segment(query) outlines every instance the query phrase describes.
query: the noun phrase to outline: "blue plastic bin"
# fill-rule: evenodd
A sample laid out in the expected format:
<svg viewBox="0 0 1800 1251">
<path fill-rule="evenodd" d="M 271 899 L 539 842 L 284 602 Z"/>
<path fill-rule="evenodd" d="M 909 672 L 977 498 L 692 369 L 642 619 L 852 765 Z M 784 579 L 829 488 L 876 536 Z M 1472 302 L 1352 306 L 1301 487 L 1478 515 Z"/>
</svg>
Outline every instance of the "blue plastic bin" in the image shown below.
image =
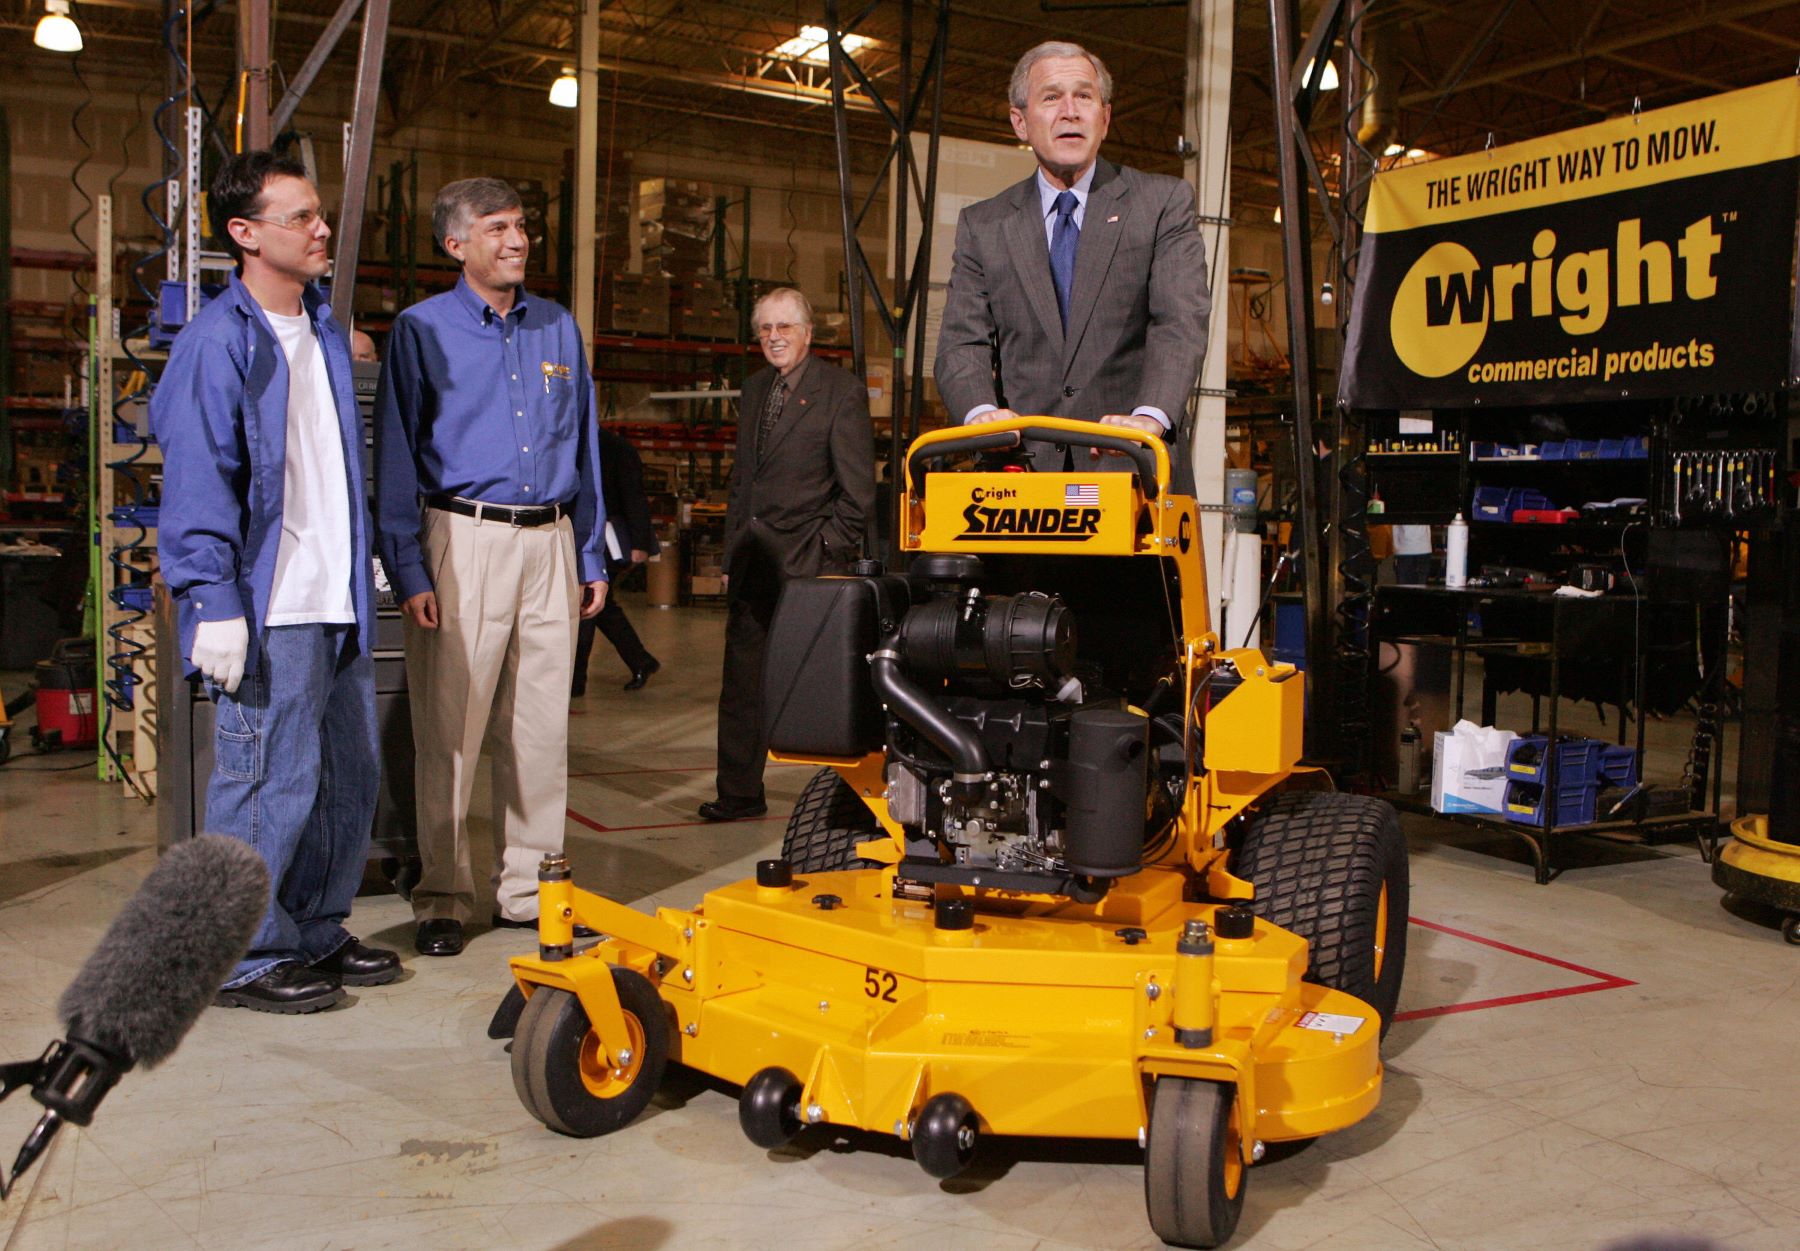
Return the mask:
<svg viewBox="0 0 1800 1251">
<path fill-rule="evenodd" d="M 1474 491 L 1470 516 L 1471 521 L 1510 522 L 1512 513 L 1519 507 L 1517 500 L 1520 492 L 1514 488 L 1477 486 Z"/>
<path fill-rule="evenodd" d="M 1607 785 L 1630 789 L 1638 784 L 1638 765 L 1636 753 L 1632 747 L 1602 744 L 1599 755 L 1599 778 Z"/>
<path fill-rule="evenodd" d="M 1559 783 L 1596 783 L 1600 780 L 1602 755 L 1606 745 L 1602 741 L 1576 736 L 1561 738 L 1557 746 L 1557 768 Z M 1547 735 L 1525 735 L 1514 739 L 1508 748 L 1506 772 L 1509 779 L 1542 784 L 1546 775 L 1546 753 Z"/>
<path fill-rule="evenodd" d="M 1558 826 L 1589 824 L 1596 820 L 1598 796 L 1601 788 L 1598 782 L 1559 781 L 1552 824 Z M 1546 789 L 1541 783 L 1508 781 L 1505 801 L 1505 815 L 1508 820 L 1524 824 L 1541 825 Z"/>
</svg>

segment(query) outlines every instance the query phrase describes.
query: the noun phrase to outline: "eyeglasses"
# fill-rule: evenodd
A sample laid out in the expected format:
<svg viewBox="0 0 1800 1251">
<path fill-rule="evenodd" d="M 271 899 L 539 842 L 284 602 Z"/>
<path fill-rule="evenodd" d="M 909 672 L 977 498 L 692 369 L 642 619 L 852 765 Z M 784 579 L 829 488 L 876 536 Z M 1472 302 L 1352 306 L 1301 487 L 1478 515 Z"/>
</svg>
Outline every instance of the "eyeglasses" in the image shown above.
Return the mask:
<svg viewBox="0 0 1800 1251">
<path fill-rule="evenodd" d="M 246 220 L 262 222 L 283 228 L 301 231 L 310 231 L 320 224 L 328 224 L 326 211 L 322 209 L 304 209 L 283 217 L 257 216 L 246 217 Z"/>
<path fill-rule="evenodd" d="M 754 327 L 757 337 L 766 338 L 773 336 L 785 337 L 802 328 L 804 324 L 791 322 L 780 322 L 776 323 L 761 323 Z"/>
</svg>

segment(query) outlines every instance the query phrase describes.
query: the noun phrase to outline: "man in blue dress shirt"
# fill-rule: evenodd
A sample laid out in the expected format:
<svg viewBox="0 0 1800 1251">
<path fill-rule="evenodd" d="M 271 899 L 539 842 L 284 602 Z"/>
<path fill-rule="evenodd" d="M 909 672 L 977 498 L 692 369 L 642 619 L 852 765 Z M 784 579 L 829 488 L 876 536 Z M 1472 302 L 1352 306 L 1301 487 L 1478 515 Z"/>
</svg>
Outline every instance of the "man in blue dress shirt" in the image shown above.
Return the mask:
<svg viewBox="0 0 1800 1251">
<path fill-rule="evenodd" d="M 343 928 L 367 859 L 380 770 L 372 659 L 373 573 L 360 451 L 362 436 L 345 335 L 314 283 L 328 269 L 328 228 L 317 192 L 301 165 L 263 150 L 231 156 L 212 182 L 208 206 L 214 229 L 237 261 L 237 273 L 178 335 L 151 402 L 150 417 L 165 460 L 158 546 L 161 573 L 176 603 L 186 674 L 205 678 L 215 706 L 214 766 L 206 798 L 205 829 L 249 842 L 266 861 L 275 888 L 260 928 L 216 999 L 219 1004 L 292 1015 L 331 1007 L 343 998 L 342 985 L 382 985 L 401 974 L 397 953 L 363 946 Z"/>
<path fill-rule="evenodd" d="M 476 906 L 467 825 L 476 766 L 485 740 L 491 751 L 494 925 L 536 926 L 538 864 L 544 854 L 563 850 L 566 811 L 568 703 L 579 619 L 599 614 L 608 591 L 593 384 L 577 324 L 567 310 L 522 289 L 529 244 L 520 196 L 498 178 L 472 178 L 445 185 L 433 203 L 433 234 L 464 271 L 456 287 L 400 313 L 390 334 L 377 402 L 376 467 L 380 556 L 406 616 L 407 666 L 416 754 L 417 825 L 422 874 L 413 892 L 417 950 L 433 957 L 457 955 Z"/>
</svg>

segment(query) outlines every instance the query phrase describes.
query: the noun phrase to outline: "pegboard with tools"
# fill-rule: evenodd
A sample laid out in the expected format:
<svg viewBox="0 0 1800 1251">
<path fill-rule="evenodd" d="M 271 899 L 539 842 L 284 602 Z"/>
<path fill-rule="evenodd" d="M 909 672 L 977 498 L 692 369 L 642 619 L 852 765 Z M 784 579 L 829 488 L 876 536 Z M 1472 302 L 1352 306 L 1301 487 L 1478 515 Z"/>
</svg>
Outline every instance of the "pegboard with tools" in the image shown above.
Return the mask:
<svg viewBox="0 0 1800 1251">
<path fill-rule="evenodd" d="M 1683 527 L 1727 525 L 1738 529 L 1772 524 L 1781 509 L 1794 503 L 1788 450 L 1790 422 L 1786 395 L 1773 393 L 1748 393 L 1740 395 L 1686 397 L 1675 401 L 1670 416 L 1659 515 L 1664 524 Z"/>
</svg>

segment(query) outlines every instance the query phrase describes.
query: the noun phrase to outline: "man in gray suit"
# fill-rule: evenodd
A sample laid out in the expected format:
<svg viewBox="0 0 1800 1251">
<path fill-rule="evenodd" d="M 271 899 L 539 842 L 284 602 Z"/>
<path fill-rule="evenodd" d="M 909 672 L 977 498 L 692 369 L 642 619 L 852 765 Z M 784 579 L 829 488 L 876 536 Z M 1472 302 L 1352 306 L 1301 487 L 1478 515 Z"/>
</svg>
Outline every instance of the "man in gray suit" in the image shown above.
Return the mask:
<svg viewBox="0 0 1800 1251">
<path fill-rule="evenodd" d="M 1025 52 L 1011 75 L 1010 118 L 1017 137 L 1033 149 L 1040 167 L 1032 177 L 961 212 L 935 367 L 936 382 L 953 420 L 974 423 L 1027 415 L 1049 415 L 1125 426 L 1172 439 L 1204 360 L 1210 304 L 1204 246 L 1197 229 L 1193 190 L 1184 181 L 1134 170 L 1097 158 L 1110 123 L 1112 80 L 1100 59 L 1073 43 L 1047 42 Z M 1062 454 L 1040 444 L 1032 452 L 1040 470 L 1060 469 Z M 1129 468 L 1129 461 L 1114 456 L 1103 468 Z"/>
</svg>

